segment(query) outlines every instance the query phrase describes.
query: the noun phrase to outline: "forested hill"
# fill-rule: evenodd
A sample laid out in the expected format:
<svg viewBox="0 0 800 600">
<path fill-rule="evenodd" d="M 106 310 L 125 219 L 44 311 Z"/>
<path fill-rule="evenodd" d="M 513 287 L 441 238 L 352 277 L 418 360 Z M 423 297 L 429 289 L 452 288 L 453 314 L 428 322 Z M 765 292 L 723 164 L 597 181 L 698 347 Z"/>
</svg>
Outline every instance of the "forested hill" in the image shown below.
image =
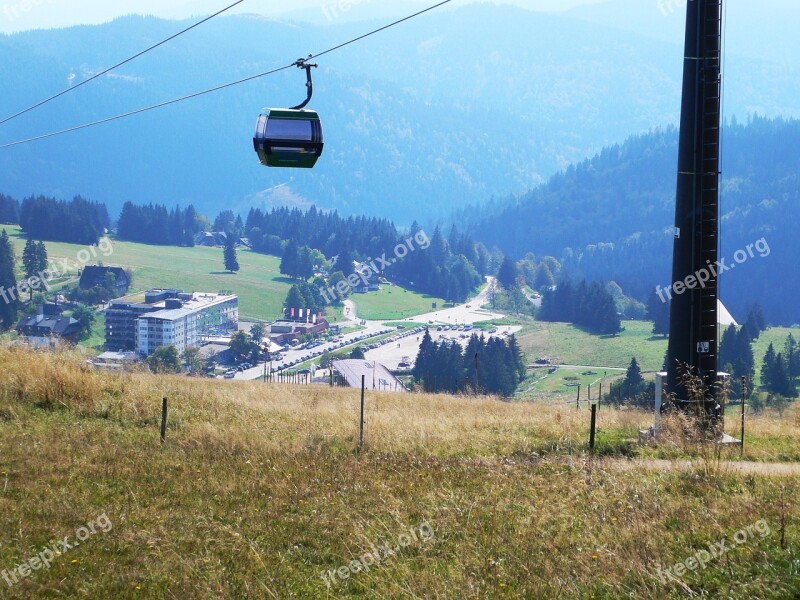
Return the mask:
<svg viewBox="0 0 800 600">
<path fill-rule="evenodd" d="M 312 172 L 265 169 L 259 165 L 250 140 L 261 107 L 294 105 L 305 97 L 304 75 L 295 69 L 164 109 L 46 141 L 0 151 L 1 189 L 19 199 L 34 192 L 65 199 L 80 194 L 104 203 L 116 215 L 125 201 L 189 206 L 210 215 L 227 208 L 244 215 L 252 206 L 266 210 L 279 205 L 336 209 L 344 216 L 363 214 L 388 218 L 404 226 L 448 215 L 465 204 L 524 191 L 546 181 L 554 173 L 616 141 L 678 119 L 683 38 L 679 31 L 671 43 L 619 32 L 616 28 L 558 14 L 545 14 L 488 3 L 434 12 L 321 58 L 312 106 L 321 113 L 326 137 L 325 154 Z M 1 142 L 16 140 L 100 119 L 266 71 L 360 35 L 387 21 L 354 23 L 336 21 L 320 26 L 240 15 L 220 18 L 50 104 L 2 126 Z M 80 81 L 170 35 L 188 24 L 129 16 L 101 26 L 35 31 L 0 38 L 0 119 Z M 728 55 L 729 114 L 745 115 L 757 108 L 770 114 L 800 115 L 800 67 L 744 57 L 734 49 Z M 653 2 L 652 18 L 663 18 Z"/>
<path fill-rule="evenodd" d="M 475 238 L 519 258 L 529 253 L 562 257 L 565 273 L 576 279 L 616 280 L 626 292 L 644 300 L 657 284 L 666 287 L 670 284 L 678 131 L 672 128 L 629 139 L 624 144 L 607 148 L 590 160 L 570 168 L 493 215 L 470 225 Z M 800 322 L 800 272 L 795 265 L 800 249 L 797 227 L 800 216 L 800 122 L 756 118 L 746 124 L 733 123 L 725 128 L 723 151 L 722 212 L 722 255 L 732 264 L 734 253 L 763 238 L 769 246 L 769 257 L 755 256 L 722 276 L 722 297 L 735 316 L 743 319 L 748 304 L 757 300 L 764 306 L 768 318 L 772 323 L 792 324 Z"/>
</svg>

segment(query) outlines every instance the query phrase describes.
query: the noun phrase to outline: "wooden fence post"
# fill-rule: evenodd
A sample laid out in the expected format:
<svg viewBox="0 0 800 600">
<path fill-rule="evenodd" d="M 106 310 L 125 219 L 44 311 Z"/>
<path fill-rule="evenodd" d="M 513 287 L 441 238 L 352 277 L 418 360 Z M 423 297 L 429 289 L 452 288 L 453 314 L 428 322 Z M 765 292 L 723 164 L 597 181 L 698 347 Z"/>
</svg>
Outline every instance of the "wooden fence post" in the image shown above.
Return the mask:
<svg viewBox="0 0 800 600">
<path fill-rule="evenodd" d="M 361 397 L 360 414 L 360 422 L 359 445 L 359 449 L 363 446 L 364 438 L 364 424 L 365 401 L 365 388 L 366 384 L 365 375 L 362 375 Z"/>
<path fill-rule="evenodd" d="M 166 431 L 168 411 L 168 400 L 164 396 L 162 404 L 162 411 L 161 434 L 161 443 L 163 446 L 166 442 Z"/>
</svg>

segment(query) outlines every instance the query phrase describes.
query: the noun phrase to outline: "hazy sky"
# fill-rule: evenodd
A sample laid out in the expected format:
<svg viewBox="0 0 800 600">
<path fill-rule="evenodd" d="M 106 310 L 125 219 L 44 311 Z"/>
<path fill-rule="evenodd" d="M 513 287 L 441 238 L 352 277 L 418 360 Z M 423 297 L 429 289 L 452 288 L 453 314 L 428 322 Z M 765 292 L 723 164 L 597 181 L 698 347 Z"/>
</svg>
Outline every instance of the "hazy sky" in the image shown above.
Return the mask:
<svg viewBox="0 0 800 600">
<path fill-rule="evenodd" d="M 181 18 L 202 14 L 210 14 L 232 3 L 235 0 L 0 0 L 0 32 L 7 33 L 31 29 L 61 27 L 78 24 L 95 24 L 105 22 L 126 14 L 152 14 L 167 18 Z M 247 0 L 234 12 L 261 13 L 270 16 L 277 16 L 303 9 L 318 9 L 321 16 L 326 6 L 330 14 L 331 7 L 337 7 L 351 17 L 357 17 L 359 8 L 382 4 L 394 7 L 406 5 L 410 8 L 432 5 L 437 0 L 308 0 Z M 511 4 L 534 10 L 565 10 L 578 5 L 598 3 L 602 0 L 503 0 L 499 3 Z M 466 4 L 479 0 L 457 0 L 453 5 Z"/>
</svg>

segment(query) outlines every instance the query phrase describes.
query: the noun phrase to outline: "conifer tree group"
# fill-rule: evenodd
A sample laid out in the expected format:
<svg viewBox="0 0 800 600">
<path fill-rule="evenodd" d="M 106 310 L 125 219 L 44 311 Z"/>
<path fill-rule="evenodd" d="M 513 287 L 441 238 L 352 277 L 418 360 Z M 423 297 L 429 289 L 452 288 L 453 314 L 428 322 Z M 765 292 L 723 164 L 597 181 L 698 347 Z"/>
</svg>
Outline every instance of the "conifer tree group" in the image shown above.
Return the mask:
<svg viewBox="0 0 800 600">
<path fill-rule="evenodd" d="M 434 341 L 429 330 L 425 331 L 413 370 L 414 380 L 427 393 L 452 393 L 495 394 L 504 397 L 511 397 L 527 374 L 523 355 L 516 337 L 512 335 L 506 340 L 493 336 L 487 340 L 484 336 L 472 335 L 464 350 L 455 340 Z"/>
<path fill-rule="evenodd" d="M 538 318 L 543 321 L 571 323 L 585 328 L 594 333 L 608 335 L 616 335 L 622 331 L 621 321 L 614 299 L 605 286 L 599 283 L 588 284 L 585 280 L 575 287 L 570 281 L 565 281 L 553 290 L 547 290 L 543 296 L 541 309 Z"/>
</svg>

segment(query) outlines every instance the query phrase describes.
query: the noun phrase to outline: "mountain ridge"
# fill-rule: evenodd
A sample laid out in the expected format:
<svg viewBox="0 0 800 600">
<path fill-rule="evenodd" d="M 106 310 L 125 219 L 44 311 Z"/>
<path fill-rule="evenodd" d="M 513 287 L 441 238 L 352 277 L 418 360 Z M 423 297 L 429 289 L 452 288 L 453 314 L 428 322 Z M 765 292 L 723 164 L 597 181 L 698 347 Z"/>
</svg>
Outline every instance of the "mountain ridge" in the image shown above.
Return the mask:
<svg viewBox="0 0 800 600">
<path fill-rule="evenodd" d="M 680 46 L 641 38 L 619 39 L 618 31 L 562 15 L 540 14 L 514 8 L 477 5 L 420 18 L 412 27 L 400 27 L 323 60 L 315 78 L 315 107 L 323 117 L 327 147 L 322 160 L 311 174 L 270 170 L 258 166 L 250 143 L 255 117 L 264 105 L 294 105 L 305 93 L 300 72 L 284 73 L 231 90 L 102 127 L 0 152 L 3 190 L 17 197 L 38 193 L 67 198 L 79 193 L 108 204 L 113 213 L 126 201 L 192 204 L 210 214 L 232 206 L 243 212 L 252 207 L 266 208 L 286 202 L 391 218 L 399 223 L 445 218 L 456 208 L 531 189 L 558 171 L 631 134 L 677 120 L 680 86 Z M 321 27 L 236 16 L 218 19 L 83 89 L 2 127 L 5 142 L 131 110 L 268 69 L 365 32 L 366 23 L 344 23 Z M 7 115 L 60 89 L 74 75 L 76 81 L 176 31 L 176 23 L 147 17 L 126 17 L 105 25 L 0 36 L 0 72 L 14 92 L 0 98 L 0 112 Z M 751 79 L 731 82 L 741 100 L 731 104 L 731 112 L 746 114 L 761 106 L 767 114 L 800 114 L 800 69 L 789 67 L 773 78 L 778 66 L 744 60 L 751 68 Z"/>
</svg>

